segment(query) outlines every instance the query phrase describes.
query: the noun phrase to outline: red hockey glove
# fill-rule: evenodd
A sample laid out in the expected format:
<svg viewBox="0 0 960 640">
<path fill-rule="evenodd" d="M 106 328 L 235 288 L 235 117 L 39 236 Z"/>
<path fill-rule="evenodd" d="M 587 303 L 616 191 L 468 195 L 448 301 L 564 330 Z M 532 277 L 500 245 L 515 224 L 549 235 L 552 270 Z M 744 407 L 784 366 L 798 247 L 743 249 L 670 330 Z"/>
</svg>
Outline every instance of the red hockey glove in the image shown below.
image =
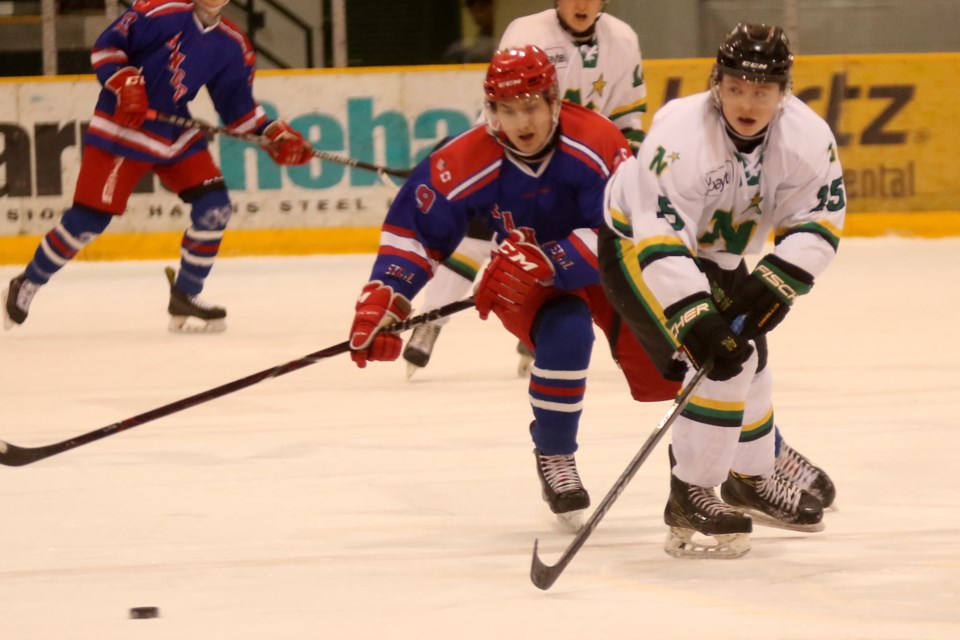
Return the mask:
<svg viewBox="0 0 960 640">
<path fill-rule="evenodd" d="M 266 127 L 264 134 L 271 142 L 265 149 L 276 163 L 283 165 L 302 165 L 308 163 L 313 158 L 313 148 L 301 134 L 284 121 L 276 120 Z"/>
<path fill-rule="evenodd" d="M 363 289 L 356 306 L 356 310 L 350 334 L 351 357 L 358 367 L 365 368 L 367 361 L 395 361 L 401 353 L 402 339 L 396 334 L 380 332 L 380 330 L 396 322 L 406 320 L 411 310 L 411 303 L 404 295 L 395 292 L 380 281 L 370 281 Z"/>
<path fill-rule="evenodd" d="M 491 311 L 500 316 L 518 311 L 531 290 L 538 286 L 548 286 L 552 284 L 555 272 L 551 261 L 536 244 L 528 242 L 520 231 L 514 230 L 509 237 L 500 244 L 475 291 L 475 300 L 481 319 L 486 320 Z"/>
<path fill-rule="evenodd" d="M 117 103 L 113 119 L 122 126 L 135 129 L 140 127 L 146 118 L 149 105 L 144 79 L 138 70 L 133 67 L 124 67 L 112 75 L 105 83 L 105 87 L 110 90 L 116 95 Z"/>
</svg>

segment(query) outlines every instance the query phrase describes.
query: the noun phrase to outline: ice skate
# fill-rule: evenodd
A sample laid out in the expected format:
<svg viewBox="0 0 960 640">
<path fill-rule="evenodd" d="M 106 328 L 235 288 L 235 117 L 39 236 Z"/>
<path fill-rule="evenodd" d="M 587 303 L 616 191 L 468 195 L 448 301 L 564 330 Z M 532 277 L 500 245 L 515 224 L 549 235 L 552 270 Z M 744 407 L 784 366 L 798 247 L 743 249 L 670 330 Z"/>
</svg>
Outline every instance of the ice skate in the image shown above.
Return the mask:
<svg viewBox="0 0 960 640">
<path fill-rule="evenodd" d="M 781 441 L 780 453 L 775 462 L 775 473 L 789 481 L 818 498 L 825 509 L 833 505 L 836 495 L 836 489 L 830 477 L 820 468 L 816 466 L 808 459 L 788 445 L 785 441 Z"/>
<path fill-rule="evenodd" d="M 525 378 L 529 377 L 534 363 L 535 355 L 524 343 L 518 341 L 517 346 L 517 351 L 519 355 L 518 370 L 517 368 L 518 377 Z"/>
<path fill-rule="evenodd" d="M 443 326 L 436 323 L 427 323 L 416 327 L 407 343 L 402 355 L 407 364 L 407 377 L 408 381 L 420 368 L 426 367 L 430 359 L 434 345 Z"/>
<path fill-rule="evenodd" d="M 227 311 L 222 307 L 215 306 L 201 300 L 196 296 L 187 295 L 175 287 L 176 273 L 172 267 L 166 267 L 165 272 L 170 285 L 170 300 L 168 306 L 168 311 L 171 317 L 169 328 L 170 332 L 183 333 L 216 333 L 225 331 L 226 327 L 225 319 Z"/>
<path fill-rule="evenodd" d="M 819 500 L 810 493 L 774 473 L 766 476 L 744 476 L 731 472 L 726 480 L 721 486 L 721 496 L 726 503 L 742 509 L 751 515 L 759 524 L 797 531 L 812 532 L 822 531 L 824 527 L 822 522 L 823 508 Z"/>
<path fill-rule="evenodd" d="M 543 500 L 547 502 L 562 528 L 574 534 L 584 525 L 586 510 L 590 505 L 590 498 L 579 477 L 574 455 L 544 455 L 534 448 L 534 453 L 537 460 L 537 471 L 541 483 Z"/>
<path fill-rule="evenodd" d="M 23 273 L 12 279 L 2 293 L 3 322 L 5 331 L 23 323 L 27 317 L 30 305 L 33 298 L 40 286 L 27 279 Z"/>
<path fill-rule="evenodd" d="M 750 549 L 749 535 L 752 530 L 752 518 L 724 503 L 717 497 L 713 488 L 688 484 L 671 474 L 671 490 L 664 514 L 664 521 L 670 527 L 664 547 L 665 553 L 678 558 L 708 558 L 727 559 L 738 558 L 746 554 Z"/>
</svg>

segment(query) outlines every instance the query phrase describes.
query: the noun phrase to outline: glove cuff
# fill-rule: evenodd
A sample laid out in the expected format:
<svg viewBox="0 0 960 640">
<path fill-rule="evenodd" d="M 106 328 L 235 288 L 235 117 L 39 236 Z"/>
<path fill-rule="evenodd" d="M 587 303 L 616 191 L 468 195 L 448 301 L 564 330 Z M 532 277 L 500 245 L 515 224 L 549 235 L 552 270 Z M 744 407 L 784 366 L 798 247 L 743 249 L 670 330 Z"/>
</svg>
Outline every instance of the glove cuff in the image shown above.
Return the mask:
<svg viewBox="0 0 960 640">
<path fill-rule="evenodd" d="M 105 81 L 104 86 L 115 94 L 118 94 L 121 89 L 125 86 L 133 84 L 144 84 L 144 80 L 138 69 L 132 66 L 127 66 L 118 70 Z"/>
<path fill-rule="evenodd" d="M 791 306 L 796 298 L 809 292 L 814 284 L 814 278 L 802 269 L 773 254 L 768 254 L 757 265 L 752 274 L 771 290 L 778 299 L 787 306 Z"/>
</svg>

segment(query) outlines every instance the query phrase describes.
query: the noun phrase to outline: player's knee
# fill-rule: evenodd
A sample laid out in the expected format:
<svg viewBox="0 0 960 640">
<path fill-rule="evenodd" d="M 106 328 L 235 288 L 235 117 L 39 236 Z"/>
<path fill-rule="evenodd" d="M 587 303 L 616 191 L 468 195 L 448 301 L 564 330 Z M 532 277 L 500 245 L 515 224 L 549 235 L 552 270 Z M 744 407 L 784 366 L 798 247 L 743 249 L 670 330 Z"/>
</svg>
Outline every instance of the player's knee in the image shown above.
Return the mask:
<svg viewBox="0 0 960 640">
<path fill-rule="evenodd" d="M 221 187 L 200 192 L 187 194 L 192 198 L 188 200 L 182 193 L 181 197 L 192 205 L 191 218 L 194 228 L 211 231 L 220 231 L 226 228 L 232 215 L 233 208 L 226 190 Z"/>
<path fill-rule="evenodd" d="M 63 228 L 76 238 L 81 239 L 87 234 L 98 235 L 103 232 L 115 216 L 110 214 L 92 210 L 85 207 L 75 205 L 65 212 L 61 221 Z"/>
<path fill-rule="evenodd" d="M 539 311 L 535 325 L 534 334 L 538 363 L 545 359 L 550 359 L 552 352 L 563 352 L 565 361 L 589 362 L 594 340 L 592 315 L 588 306 L 581 298 L 573 296 L 562 296 L 548 301 Z"/>
</svg>

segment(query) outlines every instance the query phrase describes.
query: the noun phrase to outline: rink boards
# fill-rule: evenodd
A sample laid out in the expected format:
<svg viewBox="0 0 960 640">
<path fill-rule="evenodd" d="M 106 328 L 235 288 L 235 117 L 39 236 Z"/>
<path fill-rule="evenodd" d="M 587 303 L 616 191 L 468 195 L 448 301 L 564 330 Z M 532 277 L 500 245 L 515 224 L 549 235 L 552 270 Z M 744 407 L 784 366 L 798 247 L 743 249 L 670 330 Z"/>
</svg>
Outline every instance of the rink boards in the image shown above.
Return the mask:
<svg viewBox="0 0 960 640">
<path fill-rule="evenodd" d="M 794 92 L 829 122 L 837 137 L 850 204 L 845 236 L 870 236 L 892 234 L 932 237 L 960 234 L 960 184 L 956 181 L 960 123 L 948 116 L 959 97 L 955 85 L 941 81 L 960 72 L 960 53 L 857 56 L 809 56 L 797 61 Z M 483 65 L 260 72 L 254 90 L 271 117 L 283 117 L 306 134 L 319 150 L 395 168 L 409 168 L 425 157 L 439 139 L 465 131 L 477 119 L 482 105 L 479 89 Z M 227 255 L 333 253 L 374 251 L 378 229 L 397 187 L 385 185 L 375 173 L 327 162 L 300 167 L 276 167 L 261 150 L 221 136 L 209 145 L 224 174 L 236 208 L 221 253 Z M 0 80 L 0 264 L 27 261 L 38 240 L 69 206 L 79 167 L 80 141 L 100 87 L 92 76 Z M 156 181 L 145 180 L 132 197 L 126 214 L 82 254 L 85 259 L 167 258 L 175 256 L 190 210 Z M 710 60 L 646 60 L 645 71 L 649 97 L 648 116 L 669 99 L 705 89 Z M 217 118 L 205 94 L 191 106 L 195 116 L 215 122 Z"/>
</svg>

